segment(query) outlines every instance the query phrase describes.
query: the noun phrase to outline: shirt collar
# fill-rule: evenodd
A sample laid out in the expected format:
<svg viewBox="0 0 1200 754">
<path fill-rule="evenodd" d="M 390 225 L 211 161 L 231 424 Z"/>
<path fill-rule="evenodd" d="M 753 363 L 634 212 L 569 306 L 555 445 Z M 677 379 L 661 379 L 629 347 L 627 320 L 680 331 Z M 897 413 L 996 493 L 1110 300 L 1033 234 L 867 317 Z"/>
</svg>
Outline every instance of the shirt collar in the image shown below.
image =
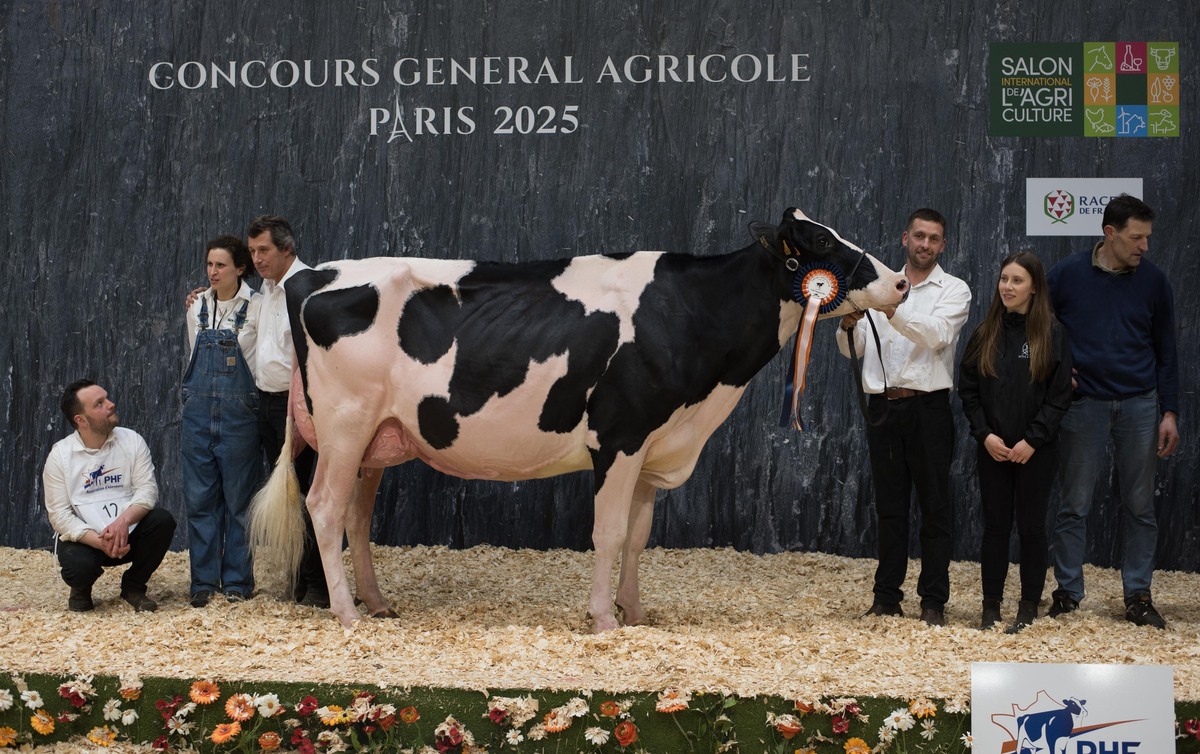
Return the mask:
<svg viewBox="0 0 1200 754">
<path fill-rule="evenodd" d="M 1093 267 L 1111 275 L 1117 275 L 1132 274 L 1136 269 L 1134 266 L 1123 270 L 1114 270 L 1107 267 L 1103 264 L 1100 258 L 1099 252 L 1105 241 L 1100 241 L 1094 246 L 1091 257 L 1091 262 Z"/>
<path fill-rule="evenodd" d="M 922 287 L 928 284 L 934 284 L 940 286 L 944 285 L 947 275 L 939 263 L 935 263 L 935 267 L 926 278 L 926 279 L 912 286 L 913 288 Z M 905 275 L 907 268 L 907 262 L 901 272 Z"/>
</svg>

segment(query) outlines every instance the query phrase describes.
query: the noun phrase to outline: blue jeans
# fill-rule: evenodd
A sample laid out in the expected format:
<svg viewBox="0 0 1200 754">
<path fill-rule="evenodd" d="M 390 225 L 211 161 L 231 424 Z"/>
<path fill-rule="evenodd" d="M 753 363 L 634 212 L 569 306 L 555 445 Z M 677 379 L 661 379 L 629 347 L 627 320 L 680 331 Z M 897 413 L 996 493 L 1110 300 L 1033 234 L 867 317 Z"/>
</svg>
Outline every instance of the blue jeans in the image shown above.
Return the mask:
<svg viewBox="0 0 1200 754">
<path fill-rule="evenodd" d="M 258 393 L 232 329 L 199 331 L 194 352 L 183 382 L 181 451 L 184 505 L 187 518 L 191 572 L 191 594 L 220 591 L 248 596 L 254 591 L 253 567 L 246 526 L 249 502 L 262 477 L 259 434 Z"/>
<path fill-rule="evenodd" d="M 1154 483 L 1157 463 L 1156 450 L 1159 419 L 1157 392 L 1152 392 L 1121 400 L 1101 400 L 1082 398 L 1073 402 L 1062 422 L 1059 438 L 1059 476 L 1062 497 L 1052 537 L 1053 563 L 1059 590 L 1080 602 L 1085 595 L 1082 568 L 1086 553 L 1086 522 L 1111 439 L 1123 511 L 1124 560 L 1122 569 L 1124 597 L 1150 592 L 1157 542 L 1157 527 L 1154 503 Z"/>
</svg>

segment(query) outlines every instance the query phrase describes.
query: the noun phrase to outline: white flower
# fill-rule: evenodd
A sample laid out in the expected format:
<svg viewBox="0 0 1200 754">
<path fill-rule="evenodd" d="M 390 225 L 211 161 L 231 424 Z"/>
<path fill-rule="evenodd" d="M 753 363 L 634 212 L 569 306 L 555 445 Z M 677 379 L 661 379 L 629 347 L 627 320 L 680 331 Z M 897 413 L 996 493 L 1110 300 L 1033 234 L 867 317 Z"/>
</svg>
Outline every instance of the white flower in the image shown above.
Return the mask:
<svg viewBox="0 0 1200 754">
<path fill-rule="evenodd" d="M 936 735 L 935 726 L 935 722 L 932 720 L 925 720 L 921 722 L 923 729 L 920 734 L 924 739 L 932 741 Z"/>
<path fill-rule="evenodd" d="M 944 709 L 948 714 L 969 713 L 969 703 L 962 699 L 953 699 L 945 701 L 944 705 Z"/>
<path fill-rule="evenodd" d="M 255 697 L 253 702 L 259 714 L 264 718 L 269 718 L 280 712 L 282 707 L 276 694 L 273 693 Z"/>
<path fill-rule="evenodd" d="M 524 741 L 524 737 L 520 731 L 516 729 L 510 729 L 506 734 L 507 743 L 515 747 Z"/>
<path fill-rule="evenodd" d="M 0 689 L 0 711 L 7 711 L 13 706 L 14 700 L 12 693 L 7 689 Z"/>
<path fill-rule="evenodd" d="M 599 727 L 590 727 L 585 730 L 584 736 L 587 741 L 598 747 L 604 745 L 609 739 L 609 732 Z"/>
<path fill-rule="evenodd" d="M 971 733 L 966 733 L 961 736 L 961 741 L 965 747 L 969 749 L 972 748 L 973 742 L 973 737 Z"/>
<path fill-rule="evenodd" d="M 318 734 L 317 739 L 318 744 L 326 751 L 331 752 L 342 752 L 347 751 L 347 745 L 335 731 L 323 731 Z"/>
<path fill-rule="evenodd" d="M 25 702 L 25 706 L 32 710 L 35 710 L 45 705 L 39 692 L 35 690 L 26 690 L 21 693 L 21 699 Z"/>
<path fill-rule="evenodd" d="M 890 713 L 884 722 L 884 725 L 898 731 L 906 731 L 912 728 L 915 723 L 913 716 L 907 708 L 899 708 Z"/>
<path fill-rule="evenodd" d="M 878 732 L 878 736 L 880 740 L 880 743 L 890 743 L 894 738 L 895 734 L 895 730 L 884 723 L 880 728 Z"/>
<path fill-rule="evenodd" d="M 531 728 L 528 733 L 528 737 L 530 740 L 537 741 L 544 740 L 548 735 L 543 723 L 538 723 Z"/>
<path fill-rule="evenodd" d="M 193 702 L 188 702 L 178 709 L 176 713 L 176 717 L 185 718 L 197 709 L 197 704 Z"/>
<path fill-rule="evenodd" d="M 116 699 L 111 699 L 105 703 L 102 709 L 104 719 L 108 721 L 115 721 L 121 718 L 120 701 Z"/>
<path fill-rule="evenodd" d="M 567 702 L 562 709 L 569 717 L 575 718 L 587 715 L 589 708 L 586 700 L 580 697 L 576 697 Z"/>
<path fill-rule="evenodd" d="M 123 725 L 128 726 L 134 723 L 138 718 L 138 714 L 136 710 L 132 709 L 127 709 L 121 715 L 121 721 Z"/>
<path fill-rule="evenodd" d="M 186 736 L 190 733 L 192 726 L 191 722 L 186 721 L 177 714 L 166 721 L 165 726 L 169 732 L 181 736 Z"/>
</svg>

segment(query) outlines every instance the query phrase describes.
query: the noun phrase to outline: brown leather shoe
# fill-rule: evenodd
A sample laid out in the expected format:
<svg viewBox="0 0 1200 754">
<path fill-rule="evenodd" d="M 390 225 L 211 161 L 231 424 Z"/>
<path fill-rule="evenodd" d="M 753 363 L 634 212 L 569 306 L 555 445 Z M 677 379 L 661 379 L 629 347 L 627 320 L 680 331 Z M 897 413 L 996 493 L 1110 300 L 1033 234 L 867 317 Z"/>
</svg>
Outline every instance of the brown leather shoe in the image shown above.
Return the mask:
<svg viewBox="0 0 1200 754">
<path fill-rule="evenodd" d="M 903 613 L 900 604 L 886 605 L 876 602 L 863 614 L 863 617 L 878 616 L 897 616 L 902 617 Z"/>
<path fill-rule="evenodd" d="M 937 608 L 923 608 L 920 615 L 920 620 L 930 626 L 945 626 L 944 610 Z"/>
<path fill-rule="evenodd" d="M 154 612 L 157 608 L 157 603 L 148 597 L 145 592 L 130 592 L 121 594 L 122 599 L 132 606 L 136 612 Z"/>
</svg>

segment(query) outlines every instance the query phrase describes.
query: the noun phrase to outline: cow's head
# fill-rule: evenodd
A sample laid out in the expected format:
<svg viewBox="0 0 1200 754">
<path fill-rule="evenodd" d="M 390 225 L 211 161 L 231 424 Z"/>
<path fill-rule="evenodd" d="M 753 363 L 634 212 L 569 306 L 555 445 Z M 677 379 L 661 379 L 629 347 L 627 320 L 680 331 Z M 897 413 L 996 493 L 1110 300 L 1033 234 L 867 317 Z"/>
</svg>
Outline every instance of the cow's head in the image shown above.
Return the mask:
<svg viewBox="0 0 1200 754">
<path fill-rule="evenodd" d="M 778 227 L 756 222 L 751 225 L 751 233 L 762 246 L 780 259 L 794 275 L 794 299 L 803 304 L 812 294 L 824 298 L 820 316 L 825 318 L 843 315 L 859 309 L 878 308 L 899 304 L 907 294 L 908 284 L 904 276 L 890 269 L 830 228 L 813 221 L 798 209 L 789 207 Z"/>
</svg>

